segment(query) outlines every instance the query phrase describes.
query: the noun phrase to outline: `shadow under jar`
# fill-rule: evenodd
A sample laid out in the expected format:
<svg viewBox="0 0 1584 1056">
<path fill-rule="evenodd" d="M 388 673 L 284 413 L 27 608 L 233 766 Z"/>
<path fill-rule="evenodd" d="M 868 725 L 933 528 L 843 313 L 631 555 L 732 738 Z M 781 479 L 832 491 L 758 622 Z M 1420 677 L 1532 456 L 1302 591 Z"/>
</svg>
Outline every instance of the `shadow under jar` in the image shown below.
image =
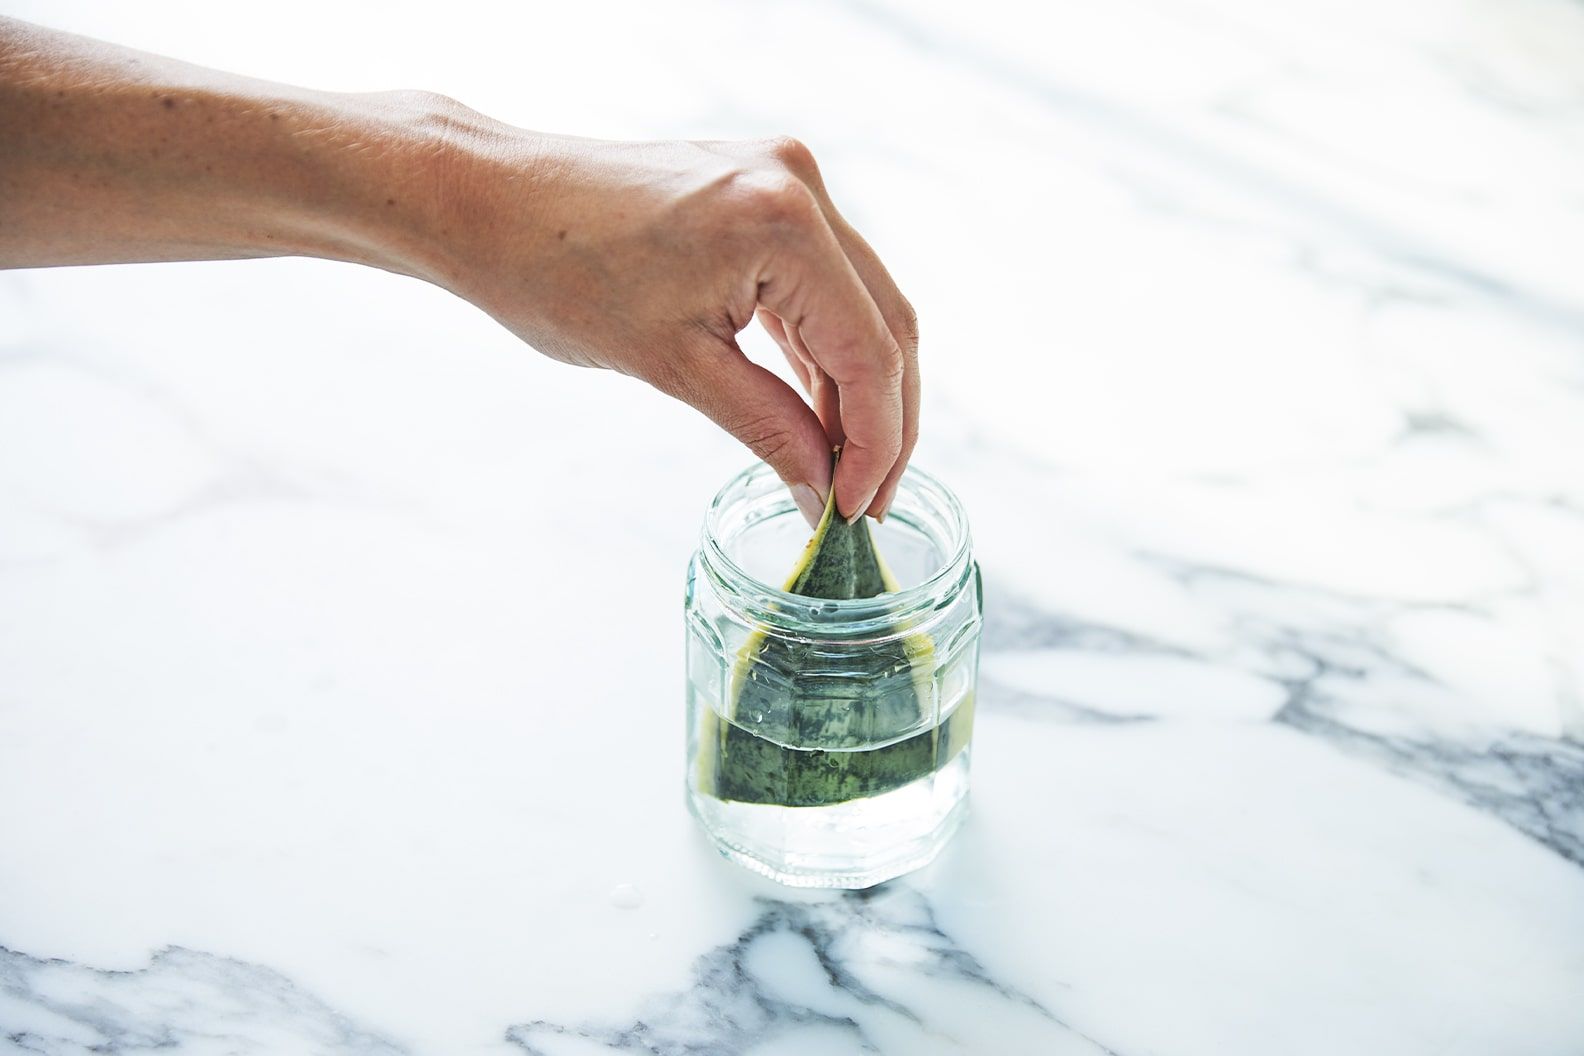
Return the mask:
<svg viewBox="0 0 1584 1056">
<path fill-rule="evenodd" d="M 963 508 L 943 485 L 918 469 L 908 469 L 884 525 L 872 525 L 876 543 L 901 589 L 869 599 L 832 601 L 798 596 L 777 588 L 810 534 L 806 523 L 772 470 L 760 463 L 727 482 L 708 508 L 700 547 L 689 565 L 685 610 L 687 631 L 687 787 L 689 807 L 723 855 L 784 885 L 861 889 L 916 869 L 932 860 L 955 831 L 965 811 L 982 608 L 980 581 Z"/>
</svg>

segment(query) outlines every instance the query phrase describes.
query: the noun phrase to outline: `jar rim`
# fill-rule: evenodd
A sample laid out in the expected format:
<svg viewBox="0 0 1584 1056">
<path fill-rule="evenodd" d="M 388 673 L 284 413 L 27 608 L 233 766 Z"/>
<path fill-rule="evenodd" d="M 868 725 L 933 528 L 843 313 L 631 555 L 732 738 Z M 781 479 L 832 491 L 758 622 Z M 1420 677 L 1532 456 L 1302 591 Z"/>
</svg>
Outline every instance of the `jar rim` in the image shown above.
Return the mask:
<svg viewBox="0 0 1584 1056">
<path fill-rule="evenodd" d="M 930 609 L 949 606 L 969 580 L 971 542 L 966 512 L 954 493 L 931 474 L 910 465 L 899 480 L 898 500 L 916 499 L 940 512 L 947 531 L 937 536 L 908 514 L 907 501 L 894 502 L 893 511 L 899 520 L 938 543 L 943 557 L 940 565 L 920 582 L 897 591 L 863 599 L 829 600 L 812 598 L 787 592 L 750 574 L 725 550 L 719 529 L 725 512 L 764 477 L 780 483 L 767 463 L 758 461 L 731 477 L 711 500 L 702 526 L 700 551 L 706 571 L 719 587 L 741 603 L 739 607 L 755 619 L 791 631 L 805 630 L 817 635 L 862 635 L 894 630 L 899 622 L 919 619 Z M 785 494 L 783 513 L 796 510 L 789 494 Z"/>
</svg>

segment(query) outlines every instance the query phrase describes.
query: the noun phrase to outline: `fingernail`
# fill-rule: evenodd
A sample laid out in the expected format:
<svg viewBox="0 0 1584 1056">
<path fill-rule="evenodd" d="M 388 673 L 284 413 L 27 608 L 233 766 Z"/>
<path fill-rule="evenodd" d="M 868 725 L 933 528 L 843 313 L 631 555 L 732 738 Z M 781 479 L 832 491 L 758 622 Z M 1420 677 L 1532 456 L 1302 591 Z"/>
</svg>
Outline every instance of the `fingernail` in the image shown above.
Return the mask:
<svg viewBox="0 0 1584 1056">
<path fill-rule="evenodd" d="M 890 506 L 894 503 L 894 495 L 889 495 L 884 502 L 879 505 L 873 512 L 874 517 L 877 523 L 883 524 L 889 513 Z"/>
<path fill-rule="evenodd" d="M 789 490 L 796 504 L 808 523 L 811 529 L 817 528 L 824 511 L 824 502 L 820 500 L 816 491 L 808 484 L 796 484 L 790 486 Z"/>
<path fill-rule="evenodd" d="M 849 525 L 854 524 L 863 517 L 872 503 L 878 491 L 878 485 L 874 490 L 869 493 L 862 502 L 858 505 L 853 514 L 846 519 Z"/>
</svg>

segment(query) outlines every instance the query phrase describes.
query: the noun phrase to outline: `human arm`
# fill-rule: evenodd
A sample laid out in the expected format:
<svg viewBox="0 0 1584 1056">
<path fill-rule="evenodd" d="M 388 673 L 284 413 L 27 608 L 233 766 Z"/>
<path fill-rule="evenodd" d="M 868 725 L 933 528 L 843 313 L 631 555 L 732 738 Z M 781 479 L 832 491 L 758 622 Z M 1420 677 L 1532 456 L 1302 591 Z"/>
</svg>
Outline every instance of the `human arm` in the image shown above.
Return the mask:
<svg viewBox="0 0 1584 1056">
<path fill-rule="evenodd" d="M 357 262 L 431 281 L 473 302 L 543 353 L 569 363 L 619 369 L 699 408 L 768 461 L 785 481 L 823 495 L 830 484 L 829 445 L 845 442 L 834 488 L 843 514 L 884 514 L 917 435 L 918 385 L 915 317 L 876 256 L 835 210 L 809 152 L 794 141 L 618 144 L 512 128 L 429 92 L 329 93 L 244 78 L 0 18 L 0 267 L 302 255 Z M 758 313 L 812 395 L 816 411 L 774 375 L 744 358 L 734 337 Z"/>
</svg>

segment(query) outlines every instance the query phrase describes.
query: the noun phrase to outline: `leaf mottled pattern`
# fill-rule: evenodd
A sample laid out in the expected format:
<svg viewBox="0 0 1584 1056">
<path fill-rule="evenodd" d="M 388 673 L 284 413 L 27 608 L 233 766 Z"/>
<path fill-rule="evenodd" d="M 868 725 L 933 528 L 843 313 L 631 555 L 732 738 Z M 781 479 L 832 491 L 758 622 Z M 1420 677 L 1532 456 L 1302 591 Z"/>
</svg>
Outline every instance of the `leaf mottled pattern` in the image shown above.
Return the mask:
<svg viewBox="0 0 1584 1056">
<path fill-rule="evenodd" d="M 972 701 L 965 701 L 940 723 L 932 684 L 933 644 L 927 635 L 900 625 L 866 643 L 810 641 L 765 630 L 753 635 L 738 656 L 729 701 L 730 721 L 706 714 L 699 777 L 702 790 L 724 800 L 802 807 L 830 805 L 889 792 L 935 772 L 966 745 L 971 731 Z M 898 588 L 877 550 L 867 518 L 850 525 L 836 513 L 833 497 L 784 588 L 795 595 L 833 601 L 872 598 Z"/>
</svg>

